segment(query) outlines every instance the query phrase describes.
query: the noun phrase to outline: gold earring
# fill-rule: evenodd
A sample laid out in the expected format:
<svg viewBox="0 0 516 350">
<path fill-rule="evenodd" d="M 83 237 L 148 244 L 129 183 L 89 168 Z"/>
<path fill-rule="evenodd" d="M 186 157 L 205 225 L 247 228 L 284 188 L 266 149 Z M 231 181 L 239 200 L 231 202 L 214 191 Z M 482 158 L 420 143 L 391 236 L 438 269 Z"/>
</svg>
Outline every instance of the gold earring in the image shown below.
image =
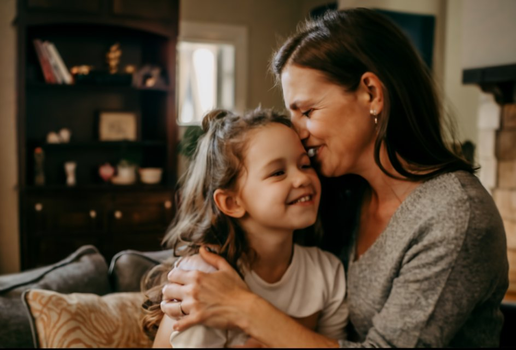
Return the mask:
<svg viewBox="0 0 516 350">
<path fill-rule="evenodd" d="M 374 116 L 375 127 L 378 123 L 378 120 L 376 111 L 377 110 L 374 109 L 370 110 L 370 114 Z"/>
</svg>

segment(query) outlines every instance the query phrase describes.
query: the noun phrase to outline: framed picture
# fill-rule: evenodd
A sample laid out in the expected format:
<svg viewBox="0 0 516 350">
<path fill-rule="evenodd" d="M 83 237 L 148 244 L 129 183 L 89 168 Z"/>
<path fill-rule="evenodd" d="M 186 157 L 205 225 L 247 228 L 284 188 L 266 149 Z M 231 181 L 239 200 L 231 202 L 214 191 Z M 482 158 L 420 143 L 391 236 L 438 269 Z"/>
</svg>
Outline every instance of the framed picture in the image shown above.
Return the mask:
<svg viewBox="0 0 516 350">
<path fill-rule="evenodd" d="M 138 116 L 136 112 L 126 111 L 101 111 L 99 114 L 99 141 L 138 141 Z"/>
</svg>

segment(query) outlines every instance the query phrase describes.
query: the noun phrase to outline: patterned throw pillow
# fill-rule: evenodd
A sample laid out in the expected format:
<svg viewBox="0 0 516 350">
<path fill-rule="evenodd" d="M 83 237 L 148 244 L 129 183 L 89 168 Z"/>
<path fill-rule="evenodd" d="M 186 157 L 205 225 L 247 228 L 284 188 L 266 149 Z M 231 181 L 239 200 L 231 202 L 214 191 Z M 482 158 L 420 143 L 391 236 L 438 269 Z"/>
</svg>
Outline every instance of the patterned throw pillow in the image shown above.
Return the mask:
<svg viewBox="0 0 516 350">
<path fill-rule="evenodd" d="M 63 294 L 51 291 L 34 289 L 26 292 L 24 298 L 27 308 L 32 317 L 31 327 L 36 334 L 41 348 L 99 347 L 104 348 L 150 348 L 152 344 L 140 327 L 140 320 L 143 314 L 141 306 L 143 299 L 143 294 L 135 292 L 114 293 L 103 296 L 87 293 L 79 293 Z"/>
</svg>

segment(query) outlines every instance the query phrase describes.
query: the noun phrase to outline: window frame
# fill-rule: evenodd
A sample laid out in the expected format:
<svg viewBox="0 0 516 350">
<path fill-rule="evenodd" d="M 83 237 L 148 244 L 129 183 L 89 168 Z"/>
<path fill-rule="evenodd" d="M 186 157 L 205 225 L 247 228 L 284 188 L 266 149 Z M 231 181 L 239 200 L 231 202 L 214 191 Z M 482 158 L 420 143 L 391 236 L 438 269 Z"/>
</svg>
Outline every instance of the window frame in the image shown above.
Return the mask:
<svg viewBox="0 0 516 350">
<path fill-rule="evenodd" d="M 177 45 L 182 41 L 198 43 L 217 44 L 229 44 L 234 46 L 235 50 L 235 85 L 234 98 L 235 104 L 234 111 L 239 114 L 243 113 L 246 109 L 247 103 L 247 86 L 248 64 L 248 29 L 244 26 L 223 24 L 207 22 L 185 21 L 181 21 L 179 25 L 179 32 Z M 177 103 L 176 118 L 178 125 L 198 125 L 198 122 L 186 123 L 181 122 L 179 118 L 180 107 L 178 82 L 176 82 L 176 99 Z"/>
</svg>

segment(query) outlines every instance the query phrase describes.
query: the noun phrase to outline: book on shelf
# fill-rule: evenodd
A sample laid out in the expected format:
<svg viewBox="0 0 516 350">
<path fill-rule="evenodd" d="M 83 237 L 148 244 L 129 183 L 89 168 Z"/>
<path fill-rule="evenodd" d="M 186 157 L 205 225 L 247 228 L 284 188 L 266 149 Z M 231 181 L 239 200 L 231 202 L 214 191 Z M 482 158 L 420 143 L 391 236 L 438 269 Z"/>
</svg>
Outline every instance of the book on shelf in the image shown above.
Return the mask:
<svg viewBox="0 0 516 350">
<path fill-rule="evenodd" d="M 73 80 L 71 75 L 63 61 L 61 56 L 55 46 L 52 42 L 44 42 L 44 44 L 53 60 L 56 62 L 57 67 L 57 71 L 61 78 L 63 83 L 67 84 L 68 85 L 73 83 Z"/>
<path fill-rule="evenodd" d="M 73 84 L 73 79 L 65 64 L 61 56 L 53 43 L 48 41 L 42 41 L 39 39 L 34 39 L 34 43 L 39 61 L 43 72 L 44 78 L 46 83 L 57 84 Z"/>
<path fill-rule="evenodd" d="M 43 74 L 46 83 L 53 84 L 58 83 L 54 75 L 52 68 L 48 59 L 46 50 L 44 50 L 43 44 L 40 39 L 34 39 L 34 45 Z"/>
<path fill-rule="evenodd" d="M 48 60 L 52 69 L 54 75 L 56 79 L 57 84 L 61 84 L 63 83 L 63 79 L 60 72 L 59 73 L 59 68 L 56 60 L 54 56 L 53 56 L 48 48 L 48 41 L 43 41 L 43 50 L 46 52 Z"/>
</svg>

